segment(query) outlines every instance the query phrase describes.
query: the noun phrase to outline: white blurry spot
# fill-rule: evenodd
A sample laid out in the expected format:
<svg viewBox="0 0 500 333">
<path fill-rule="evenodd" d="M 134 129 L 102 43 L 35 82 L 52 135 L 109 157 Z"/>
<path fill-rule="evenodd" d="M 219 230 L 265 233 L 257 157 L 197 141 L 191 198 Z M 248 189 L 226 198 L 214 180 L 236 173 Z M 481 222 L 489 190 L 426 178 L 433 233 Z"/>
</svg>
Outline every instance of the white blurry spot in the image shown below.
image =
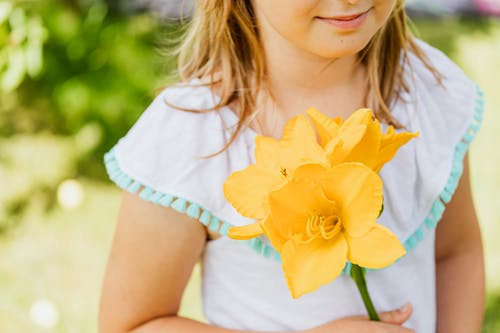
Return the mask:
<svg viewBox="0 0 500 333">
<path fill-rule="evenodd" d="M 30 312 L 31 319 L 38 325 L 45 328 L 54 328 L 57 324 L 59 320 L 59 314 L 57 309 L 53 303 L 45 299 L 39 299 L 34 302 L 31 307 Z"/>
<path fill-rule="evenodd" d="M 61 207 L 70 210 L 78 207 L 82 203 L 84 195 L 84 191 L 81 185 L 78 181 L 74 180 L 66 180 L 59 185 L 57 193 L 58 202 Z"/>
</svg>

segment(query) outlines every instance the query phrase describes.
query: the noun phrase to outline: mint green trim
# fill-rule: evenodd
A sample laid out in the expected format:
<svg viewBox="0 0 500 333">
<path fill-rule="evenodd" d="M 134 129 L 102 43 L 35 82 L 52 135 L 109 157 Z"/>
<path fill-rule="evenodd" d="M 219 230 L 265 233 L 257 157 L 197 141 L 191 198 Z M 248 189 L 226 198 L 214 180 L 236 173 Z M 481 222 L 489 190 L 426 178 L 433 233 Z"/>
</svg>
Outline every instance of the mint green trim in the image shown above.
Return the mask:
<svg viewBox="0 0 500 333">
<path fill-rule="evenodd" d="M 114 148 L 104 155 L 105 166 L 110 179 L 114 182 L 121 188 L 133 194 L 139 193 L 139 196 L 146 201 L 154 203 L 165 207 L 169 207 L 198 221 L 212 230 L 219 233 L 224 236 L 227 236 L 228 231 L 233 225 L 220 219 L 198 204 L 176 196 L 157 191 L 150 187 L 144 185 L 125 174 L 121 168 L 115 156 Z M 245 241 L 249 247 L 258 253 L 266 257 L 280 261 L 280 254 L 271 246 L 264 243 L 262 239 L 257 238 Z"/>
<path fill-rule="evenodd" d="M 199 219 L 200 215 L 200 207 L 196 204 L 192 203 L 188 208 L 186 212 L 186 214 L 190 217 L 195 219 Z"/>
<path fill-rule="evenodd" d="M 104 155 L 105 166 L 109 176 L 119 187 L 132 193 L 138 193 L 141 188 L 139 195 L 145 200 L 165 207 L 169 207 L 198 221 L 212 230 L 226 237 L 231 224 L 220 219 L 198 204 L 179 197 L 157 191 L 150 187 L 144 186 L 139 182 L 131 178 L 122 171 L 115 157 L 114 148 Z M 445 204 L 450 202 L 463 172 L 463 161 L 470 144 L 474 140 L 482 122 L 484 110 L 483 91 L 477 86 L 477 98 L 472 122 L 461 140 L 456 146 L 450 176 L 443 190 L 434 202 L 428 215 L 420 226 L 403 244 L 408 254 L 413 249 L 424 239 L 426 234 L 433 231 L 442 217 L 445 210 Z M 244 241 L 257 253 L 280 262 L 281 258 L 279 253 L 271 246 L 266 244 L 261 238 L 261 237 Z M 351 263 L 347 262 L 343 274 L 350 274 Z"/>
<path fill-rule="evenodd" d="M 181 198 L 177 198 L 171 203 L 170 207 L 180 213 L 186 213 L 187 207 L 188 204 L 186 200 Z"/>
<path fill-rule="evenodd" d="M 204 209 L 199 219 L 200 222 L 206 226 L 208 226 L 208 225 L 210 221 L 211 215 L 209 211 L 205 210 Z"/>
<path fill-rule="evenodd" d="M 408 253 L 414 248 L 424 239 L 426 233 L 432 232 L 440 221 L 445 210 L 445 205 L 450 202 L 457 187 L 463 172 L 463 164 L 465 156 L 470 144 L 475 138 L 480 128 L 482 122 L 484 110 L 483 92 L 479 86 L 475 86 L 477 91 L 473 119 L 462 139 L 456 146 L 450 175 L 444 188 L 434 203 L 427 217 L 422 224 L 403 244 Z"/>
</svg>

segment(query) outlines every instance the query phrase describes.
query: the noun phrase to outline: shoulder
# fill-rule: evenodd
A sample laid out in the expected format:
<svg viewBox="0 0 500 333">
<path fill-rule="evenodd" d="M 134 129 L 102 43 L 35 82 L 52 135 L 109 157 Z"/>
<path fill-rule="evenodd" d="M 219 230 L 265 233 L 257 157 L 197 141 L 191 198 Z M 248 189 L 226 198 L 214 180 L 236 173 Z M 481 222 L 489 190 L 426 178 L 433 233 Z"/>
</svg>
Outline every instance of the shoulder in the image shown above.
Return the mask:
<svg viewBox="0 0 500 333">
<path fill-rule="evenodd" d="M 419 98 L 425 97 L 430 102 L 440 101 L 443 105 L 447 103 L 464 105 L 466 107 L 475 103 L 479 90 L 477 85 L 459 66 L 440 50 L 419 39 L 415 39 L 415 43 L 419 50 L 425 61 L 418 55 L 416 51 L 410 51 L 405 70 L 405 77 L 410 89 L 410 95 Z M 440 81 L 436 76 L 436 73 L 440 77 Z M 429 69 L 430 65 L 433 70 Z"/>
<path fill-rule="evenodd" d="M 120 141 L 120 146 L 127 146 L 127 149 L 131 149 L 135 146 L 148 145 L 155 145 L 160 142 L 164 144 L 169 140 L 174 140 L 180 144 L 190 141 L 211 129 L 220 128 L 221 124 L 221 119 L 216 112 L 205 112 L 205 110 L 212 107 L 215 103 L 207 88 L 200 86 L 194 86 L 190 84 L 176 84 L 168 87 L 162 90 L 145 109 L 137 121 Z M 176 145 L 169 145 L 171 149 Z"/>
<path fill-rule="evenodd" d="M 146 108 L 139 118 L 130 129 L 104 156 L 105 167 L 111 180 L 125 191 L 139 194 L 140 198 L 158 205 L 171 208 L 201 222 L 212 230 L 225 234 L 231 224 L 240 225 L 248 224 L 249 220 L 239 215 L 224 199 L 223 185 L 228 176 L 234 171 L 242 169 L 252 162 L 251 148 L 254 138 L 249 131 L 242 134 L 222 153 L 215 155 L 229 143 L 237 118 L 228 107 L 210 111 L 218 104 L 218 96 L 213 94 L 209 88 L 200 85 L 201 81 L 194 78 L 194 84 L 177 84 L 162 90 Z M 185 112 L 182 108 L 193 110 Z"/>
<path fill-rule="evenodd" d="M 480 127 L 483 115 L 483 107 L 482 92 L 475 82 L 466 75 L 463 70 L 442 52 L 424 42 L 417 40 L 417 44 L 427 61 L 441 75 L 441 83 L 415 52 L 410 53 L 408 62 L 405 66 L 405 78 L 409 91 L 394 108 L 395 115 L 408 131 L 419 132 L 420 136 L 413 140 L 400 150 L 391 163 L 387 164 L 381 172 L 384 182 L 384 189 L 387 199 L 387 224 L 404 239 L 407 250 L 414 248 L 423 239 L 425 234 L 433 231 L 442 216 L 456 189 L 463 172 L 464 158 Z"/>
<path fill-rule="evenodd" d="M 482 117 L 483 107 L 482 92 L 478 85 L 455 63 L 441 51 L 420 40 L 416 40 L 416 44 L 420 50 L 421 57 L 415 52 L 409 52 L 408 62 L 405 66 L 405 80 L 409 89 L 407 96 L 406 114 L 403 116 L 406 124 L 413 130 L 421 131 L 423 136 L 439 146 L 449 150 L 466 136 L 470 128 L 476 128 Z M 436 79 L 436 72 L 440 79 Z M 430 65 L 433 70 L 429 69 Z"/>
<path fill-rule="evenodd" d="M 217 212 L 223 204 L 222 184 L 232 171 L 239 167 L 238 163 L 245 163 L 244 158 L 234 162 L 234 154 L 245 155 L 247 143 L 242 137 L 232 146 L 230 151 L 210 157 L 224 148 L 231 136 L 233 118 L 228 115 L 229 110 L 206 111 L 216 105 L 216 98 L 207 87 L 201 86 L 197 81 L 195 85 L 178 84 L 166 88 L 157 95 L 130 129 L 105 156 L 105 164 L 110 178 L 123 189 L 134 192 L 141 188 L 146 188 L 140 194 L 157 202 L 161 199 L 163 204 L 169 206 L 175 198 L 181 198 Z M 194 111 L 185 111 L 180 108 L 190 109 Z M 180 211 L 183 205 L 181 200 Z"/>
<path fill-rule="evenodd" d="M 139 118 L 126 134 L 118 143 L 116 150 L 117 154 L 137 152 L 144 155 L 146 149 L 150 154 L 159 157 L 167 158 L 172 155 L 177 157 L 170 162 L 174 164 L 184 158 L 193 158 L 211 155 L 223 148 L 232 126 L 231 121 L 225 109 L 216 110 L 212 109 L 217 103 L 217 97 L 211 93 L 210 89 L 193 80 L 188 83 L 172 85 L 162 90 L 147 107 Z"/>
</svg>

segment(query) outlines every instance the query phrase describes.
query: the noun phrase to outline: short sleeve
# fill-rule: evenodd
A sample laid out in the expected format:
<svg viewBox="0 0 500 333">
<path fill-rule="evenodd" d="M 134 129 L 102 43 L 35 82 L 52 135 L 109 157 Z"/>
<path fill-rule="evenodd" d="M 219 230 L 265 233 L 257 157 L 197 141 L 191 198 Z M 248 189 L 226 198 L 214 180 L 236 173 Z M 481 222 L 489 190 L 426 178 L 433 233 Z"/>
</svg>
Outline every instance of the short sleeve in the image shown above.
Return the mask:
<svg viewBox="0 0 500 333">
<path fill-rule="evenodd" d="M 227 177 L 235 170 L 241 169 L 252 162 L 247 151 L 253 139 L 247 135 L 242 135 L 225 151 L 219 154 L 215 154 L 224 148 L 230 138 L 233 118 L 227 117 L 228 108 L 224 111 L 194 112 L 179 110 L 178 107 L 196 110 L 203 110 L 214 106 L 213 96 L 207 87 L 181 84 L 164 89 L 150 104 L 132 127 L 105 156 L 105 165 L 110 179 L 123 189 L 132 193 L 139 193 L 140 197 L 147 201 L 177 210 L 199 221 L 213 230 L 226 234 L 228 228 L 233 225 L 242 225 L 250 223 L 247 219 L 239 215 L 226 201 L 223 194 L 223 185 Z"/>
<path fill-rule="evenodd" d="M 387 216 L 380 218 L 402 239 L 407 250 L 411 250 L 419 244 L 427 234 L 434 231 L 454 193 L 462 175 L 464 158 L 479 129 L 483 116 L 483 94 L 480 88 L 454 63 L 440 51 L 421 41 L 417 42 L 431 64 L 442 76 L 442 82 L 438 82 L 433 74 L 417 56 L 411 54 L 407 66 L 406 79 L 411 91 L 403 96 L 404 102 L 400 103 L 396 111 L 397 118 L 406 126 L 407 130 L 420 132 L 420 136 L 401 149 L 393 160 L 382 169 L 381 175 L 384 180 L 384 195 L 389 202 Z"/>
</svg>

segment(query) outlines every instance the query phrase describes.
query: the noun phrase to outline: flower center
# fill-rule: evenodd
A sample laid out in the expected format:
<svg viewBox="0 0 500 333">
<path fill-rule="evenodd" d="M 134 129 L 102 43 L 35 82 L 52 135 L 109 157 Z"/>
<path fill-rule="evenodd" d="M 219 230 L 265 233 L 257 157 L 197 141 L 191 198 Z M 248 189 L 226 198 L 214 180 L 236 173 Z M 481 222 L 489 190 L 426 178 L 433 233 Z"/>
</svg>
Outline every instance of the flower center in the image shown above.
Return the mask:
<svg viewBox="0 0 500 333">
<path fill-rule="evenodd" d="M 324 240 L 329 240 L 335 237 L 337 233 L 341 231 L 342 227 L 341 221 L 339 217 L 335 215 L 325 216 L 322 214 L 315 214 L 310 216 L 307 220 L 306 227 L 306 232 L 307 236 L 311 238 L 315 238 L 321 236 Z"/>
</svg>

